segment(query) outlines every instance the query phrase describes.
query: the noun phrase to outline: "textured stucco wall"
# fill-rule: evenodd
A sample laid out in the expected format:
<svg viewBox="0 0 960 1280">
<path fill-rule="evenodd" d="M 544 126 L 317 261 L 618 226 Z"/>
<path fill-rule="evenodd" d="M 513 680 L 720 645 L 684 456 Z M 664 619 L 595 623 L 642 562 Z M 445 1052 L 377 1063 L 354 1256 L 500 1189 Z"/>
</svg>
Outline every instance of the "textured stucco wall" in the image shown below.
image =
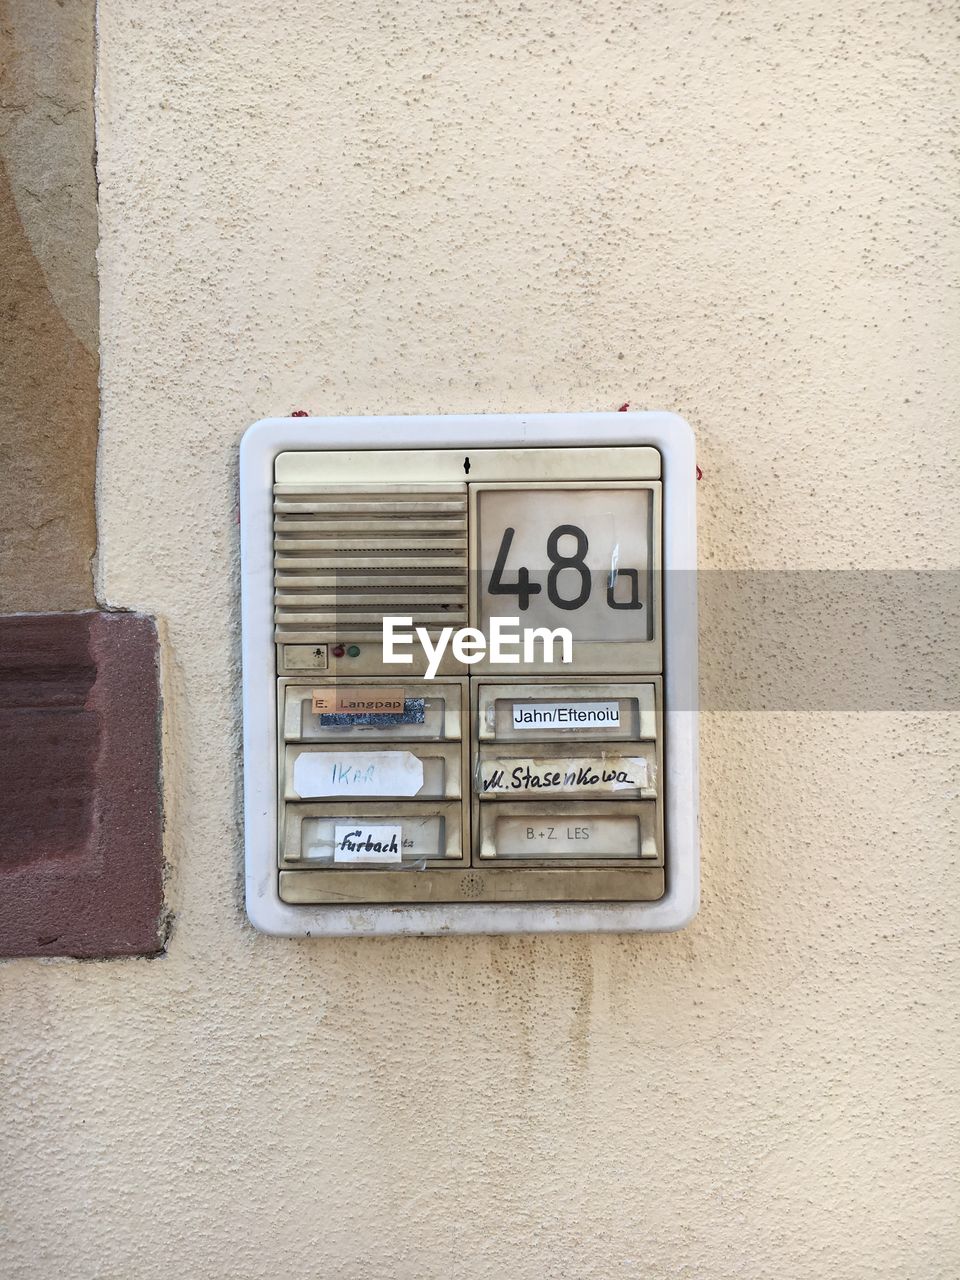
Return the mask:
<svg viewBox="0 0 960 1280">
<path fill-rule="evenodd" d="M 702 724 L 703 910 L 692 928 L 673 936 L 280 942 L 255 935 L 241 916 L 235 443 L 249 420 L 299 407 L 323 413 L 654 407 L 681 411 L 700 434 L 703 566 L 945 568 L 957 559 L 956 381 L 946 354 L 957 336 L 954 19 L 950 6 L 898 0 L 851 4 L 395 3 L 263 4 L 261 0 L 100 0 L 100 133 L 103 414 L 99 480 L 100 588 L 107 601 L 157 615 L 164 644 L 166 813 L 173 934 L 162 959 L 94 964 L 21 962 L 4 967 L 5 1102 L 14 1120 L 7 1161 L 7 1276 L 264 1278 L 582 1277 L 954 1280 L 960 1269 L 957 1180 L 957 719 L 929 711 L 708 711 Z M 705 690 L 722 688 L 730 650 L 703 632 Z"/>
</svg>

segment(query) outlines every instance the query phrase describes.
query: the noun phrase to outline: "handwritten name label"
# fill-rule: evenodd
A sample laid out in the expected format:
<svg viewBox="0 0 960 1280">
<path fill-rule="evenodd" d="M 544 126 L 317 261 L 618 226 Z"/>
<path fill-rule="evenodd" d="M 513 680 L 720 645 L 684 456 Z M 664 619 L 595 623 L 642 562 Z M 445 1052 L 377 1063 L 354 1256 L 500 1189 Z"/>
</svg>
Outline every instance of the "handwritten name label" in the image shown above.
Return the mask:
<svg viewBox="0 0 960 1280">
<path fill-rule="evenodd" d="M 414 796 L 422 789 L 424 781 L 423 762 L 409 751 L 355 752 L 329 752 L 303 752 L 295 760 L 293 770 L 293 789 L 300 798 L 320 798 L 338 796 L 360 796 L 401 797 Z"/>
<path fill-rule="evenodd" d="M 480 762 L 479 785 L 483 794 L 536 793 L 540 794 L 568 790 L 584 791 L 600 794 L 610 794 L 625 790 L 634 790 L 648 785 L 647 759 L 640 757 L 618 757 L 601 759 L 588 757 L 554 760 L 519 759 L 501 760 L 484 760 Z"/>
<path fill-rule="evenodd" d="M 618 701 L 592 702 L 572 702 L 514 703 L 512 709 L 512 728 L 519 730 L 610 727 L 620 727 L 620 710 Z"/>
<path fill-rule="evenodd" d="M 355 824 L 335 825 L 333 854 L 335 862 L 348 863 L 398 863 L 402 861 L 403 838 L 401 826 Z"/>
<path fill-rule="evenodd" d="M 372 714 L 403 714 L 405 707 L 405 697 L 403 688 L 364 688 L 333 686 L 312 689 L 311 707 L 314 714 L 361 715 Z"/>
</svg>

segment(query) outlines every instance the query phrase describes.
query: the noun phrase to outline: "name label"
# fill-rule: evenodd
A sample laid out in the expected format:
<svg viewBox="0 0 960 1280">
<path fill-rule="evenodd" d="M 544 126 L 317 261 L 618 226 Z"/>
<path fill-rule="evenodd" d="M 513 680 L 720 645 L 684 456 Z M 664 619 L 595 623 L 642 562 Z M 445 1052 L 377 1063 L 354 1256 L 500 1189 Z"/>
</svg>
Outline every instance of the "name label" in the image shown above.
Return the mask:
<svg viewBox="0 0 960 1280">
<path fill-rule="evenodd" d="M 307 799 L 341 796 L 400 797 L 416 796 L 424 785 L 424 769 L 422 760 L 408 751 L 356 752 L 303 752 L 295 759 L 293 771 L 293 789 L 300 798 Z"/>
<path fill-rule="evenodd" d="M 311 702 L 313 714 L 359 715 L 376 714 L 402 714 L 405 709 L 405 697 L 403 688 L 363 688 L 332 686 L 313 689 Z"/>
<path fill-rule="evenodd" d="M 335 825 L 333 854 L 335 863 L 398 863 L 402 861 L 402 851 L 403 843 L 401 826 L 354 824 Z"/>
<path fill-rule="evenodd" d="M 512 703 L 512 722 L 514 730 L 527 730 L 606 727 L 615 728 L 620 727 L 620 710 L 618 701 L 578 701 L 568 702 Z"/>
<path fill-rule="evenodd" d="M 540 760 L 533 759 L 483 760 L 480 764 L 480 786 L 482 794 L 541 794 L 568 791 L 581 791 L 596 794 L 610 794 L 643 788 L 648 785 L 647 759 L 641 757 L 585 757 L 579 758 Z"/>
<path fill-rule="evenodd" d="M 499 817 L 496 826 L 496 856 L 502 858 L 601 858 L 642 856 L 639 820 L 633 816 L 590 817 L 566 820 L 561 817 L 532 816 L 528 817 Z"/>
</svg>

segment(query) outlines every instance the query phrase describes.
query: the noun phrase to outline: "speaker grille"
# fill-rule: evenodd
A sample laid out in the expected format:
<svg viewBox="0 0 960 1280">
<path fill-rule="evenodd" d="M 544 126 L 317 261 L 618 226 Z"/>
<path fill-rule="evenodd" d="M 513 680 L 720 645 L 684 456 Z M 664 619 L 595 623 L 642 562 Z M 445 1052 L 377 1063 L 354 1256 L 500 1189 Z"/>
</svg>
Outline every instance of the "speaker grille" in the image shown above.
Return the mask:
<svg viewBox="0 0 960 1280">
<path fill-rule="evenodd" d="M 432 632 L 444 626 L 462 627 L 467 624 L 467 497 L 465 485 L 338 485 L 274 484 L 274 537 L 275 637 L 277 643 L 309 643 L 380 637 L 384 613 L 405 616 Z"/>
</svg>

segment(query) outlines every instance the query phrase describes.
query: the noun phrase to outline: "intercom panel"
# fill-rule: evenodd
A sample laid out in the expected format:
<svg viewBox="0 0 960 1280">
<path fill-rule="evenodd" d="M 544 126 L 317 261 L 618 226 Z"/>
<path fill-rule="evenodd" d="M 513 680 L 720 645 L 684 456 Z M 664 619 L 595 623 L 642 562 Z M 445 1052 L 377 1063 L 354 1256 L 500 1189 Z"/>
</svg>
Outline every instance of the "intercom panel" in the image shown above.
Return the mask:
<svg viewBox="0 0 960 1280">
<path fill-rule="evenodd" d="M 665 929 L 683 925 L 696 909 L 698 873 L 696 826 L 696 630 L 693 442 L 685 422 L 667 414 L 267 420 L 247 431 L 241 453 L 247 911 L 257 927 L 279 934 L 415 933 Z"/>
</svg>

